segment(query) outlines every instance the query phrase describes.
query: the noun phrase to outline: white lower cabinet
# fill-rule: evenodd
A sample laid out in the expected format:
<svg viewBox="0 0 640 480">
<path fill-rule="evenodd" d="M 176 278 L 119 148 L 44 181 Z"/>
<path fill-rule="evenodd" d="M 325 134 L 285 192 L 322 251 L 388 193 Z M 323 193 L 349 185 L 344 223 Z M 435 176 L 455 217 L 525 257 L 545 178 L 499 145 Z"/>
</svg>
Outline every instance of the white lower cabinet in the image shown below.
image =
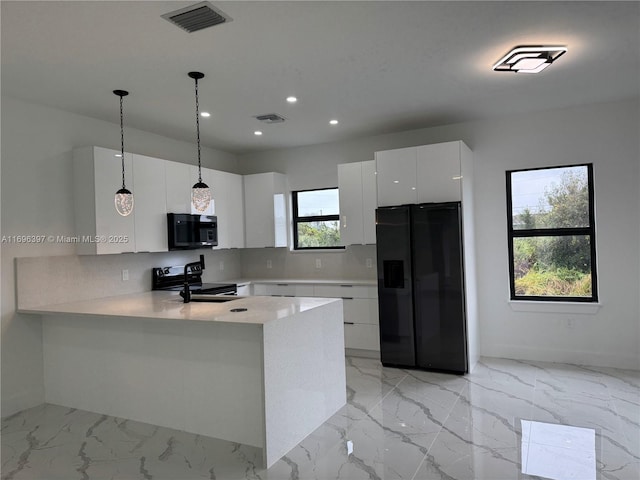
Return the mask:
<svg viewBox="0 0 640 480">
<path fill-rule="evenodd" d="M 352 349 L 376 351 L 380 351 L 377 293 L 377 287 L 368 285 L 348 284 L 320 284 L 287 282 L 279 283 L 269 283 L 252 283 L 253 295 L 280 296 L 309 296 L 331 298 L 341 298 L 343 302 L 343 311 L 345 338 L 345 348 Z"/>
<path fill-rule="evenodd" d="M 256 283 L 253 289 L 254 295 L 277 296 L 314 296 L 314 289 L 313 285 L 307 284 L 281 283 L 264 283 L 266 284 Z"/>
<path fill-rule="evenodd" d="M 378 325 L 358 324 L 350 324 L 345 322 L 344 328 L 345 336 L 345 347 L 352 349 L 380 351 L 379 329 Z"/>
</svg>

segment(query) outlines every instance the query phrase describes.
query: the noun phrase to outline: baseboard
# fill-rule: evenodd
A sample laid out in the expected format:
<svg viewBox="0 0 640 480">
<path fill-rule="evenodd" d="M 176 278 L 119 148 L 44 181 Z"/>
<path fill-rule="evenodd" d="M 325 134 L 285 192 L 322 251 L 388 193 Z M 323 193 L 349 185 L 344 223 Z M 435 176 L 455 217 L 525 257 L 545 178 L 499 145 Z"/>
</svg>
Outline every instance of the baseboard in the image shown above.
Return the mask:
<svg viewBox="0 0 640 480">
<path fill-rule="evenodd" d="M 589 366 L 625 369 L 640 370 L 640 356 L 603 353 L 588 351 L 575 351 L 511 345 L 492 345 L 481 349 L 481 357 L 488 357 L 504 358 L 529 361 L 543 361 L 557 363 L 564 363 Z"/>
<path fill-rule="evenodd" d="M 349 356 L 365 358 L 380 359 L 380 351 L 360 349 L 345 348 L 345 352 L 346 356 Z"/>
<path fill-rule="evenodd" d="M 44 403 L 44 397 L 43 392 L 38 393 L 30 391 L 24 391 L 7 397 L 3 395 L 1 402 L 1 407 L 0 415 L 3 419 L 21 411 L 40 405 Z"/>
</svg>

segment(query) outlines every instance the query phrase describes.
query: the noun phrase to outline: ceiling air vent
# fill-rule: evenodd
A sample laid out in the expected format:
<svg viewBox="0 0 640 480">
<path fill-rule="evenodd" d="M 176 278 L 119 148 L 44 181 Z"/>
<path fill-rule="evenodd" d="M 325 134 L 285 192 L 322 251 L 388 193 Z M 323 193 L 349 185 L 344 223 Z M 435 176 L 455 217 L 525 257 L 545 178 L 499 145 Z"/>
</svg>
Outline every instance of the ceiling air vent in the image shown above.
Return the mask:
<svg viewBox="0 0 640 480">
<path fill-rule="evenodd" d="M 255 118 L 264 123 L 271 124 L 277 123 L 281 123 L 285 121 L 285 118 L 279 115 L 274 113 L 270 113 L 270 114 L 259 115 L 255 116 Z"/>
<path fill-rule="evenodd" d="M 228 22 L 232 20 L 230 17 L 214 7 L 209 2 L 203 2 L 187 7 L 162 15 L 163 18 L 183 29 L 190 33 L 220 24 Z"/>
</svg>

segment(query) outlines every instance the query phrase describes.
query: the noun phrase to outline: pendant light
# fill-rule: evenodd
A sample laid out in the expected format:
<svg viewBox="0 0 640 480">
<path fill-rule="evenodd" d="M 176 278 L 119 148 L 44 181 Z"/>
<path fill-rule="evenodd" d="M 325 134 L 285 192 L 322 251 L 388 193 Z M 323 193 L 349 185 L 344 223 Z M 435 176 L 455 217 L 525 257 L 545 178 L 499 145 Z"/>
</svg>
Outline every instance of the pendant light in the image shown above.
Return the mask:
<svg viewBox="0 0 640 480">
<path fill-rule="evenodd" d="M 211 192 L 207 184 L 202 181 L 201 166 L 200 128 L 199 127 L 199 112 L 198 89 L 198 81 L 206 76 L 200 72 L 189 72 L 187 75 L 195 81 L 196 122 L 197 138 L 198 168 L 198 182 L 193 185 L 191 197 L 192 201 L 192 205 L 196 212 L 203 213 L 208 209 L 211 201 Z"/>
<path fill-rule="evenodd" d="M 128 95 L 128 92 L 123 90 L 114 90 L 113 93 L 120 97 L 120 122 L 121 144 L 121 154 L 122 176 L 122 188 L 117 191 L 115 195 L 115 207 L 118 213 L 122 216 L 129 216 L 133 210 L 134 200 L 132 192 L 127 189 L 125 183 L 125 169 L 124 146 L 123 114 L 123 97 Z"/>
</svg>

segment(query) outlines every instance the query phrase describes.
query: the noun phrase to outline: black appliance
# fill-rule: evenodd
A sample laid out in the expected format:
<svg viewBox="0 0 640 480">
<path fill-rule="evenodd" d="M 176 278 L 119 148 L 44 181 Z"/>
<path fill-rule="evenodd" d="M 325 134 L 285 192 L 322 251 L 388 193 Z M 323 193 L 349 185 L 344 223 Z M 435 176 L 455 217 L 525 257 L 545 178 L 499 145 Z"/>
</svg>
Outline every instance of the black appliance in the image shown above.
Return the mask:
<svg viewBox="0 0 640 480">
<path fill-rule="evenodd" d="M 173 213 L 167 213 L 168 237 L 168 250 L 178 250 L 204 248 L 217 246 L 218 242 L 217 221 L 217 217 L 212 215 L 183 214 Z"/>
<path fill-rule="evenodd" d="M 376 233 L 381 360 L 384 365 L 452 372 L 462 374 L 468 372 L 464 280 L 461 211 L 461 202 L 450 202 L 388 207 L 381 207 L 376 210 Z"/>
<path fill-rule="evenodd" d="M 197 265 L 193 264 L 188 270 L 186 278 L 189 284 L 189 289 L 191 293 L 196 294 L 221 295 L 235 295 L 237 292 L 237 285 L 228 283 L 202 283 L 202 267 L 200 263 Z M 184 266 L 170 266 L 168 267 L 157 267 L 152 269 L 152 290 L 183 291 L 185 282 Z"/>
</svg>

